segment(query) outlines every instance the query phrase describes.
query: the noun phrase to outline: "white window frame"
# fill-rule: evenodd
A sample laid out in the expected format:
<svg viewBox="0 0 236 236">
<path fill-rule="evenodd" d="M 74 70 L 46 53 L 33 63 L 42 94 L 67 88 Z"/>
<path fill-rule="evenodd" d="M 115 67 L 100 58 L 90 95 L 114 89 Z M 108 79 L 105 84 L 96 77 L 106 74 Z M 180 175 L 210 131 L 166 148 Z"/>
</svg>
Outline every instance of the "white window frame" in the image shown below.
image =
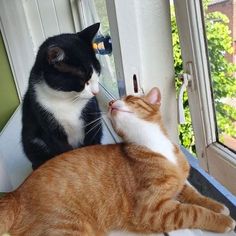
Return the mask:
<svg viewBox="0 0 236 236">
<path fill-rule="evenodd" d="M 204 26 L 200 0 L 174 0 L 176 16 L 180 39 L 181 48 L 183 60 L 184 70 L 192 75 L 192 80 L 187 88 L 191 115 L 195 135 L 196 145 L 196 150 L 201 166 L 231 191 L 235 194 L 236 192 L 236 186 L 234 182 L 236 178 L 236 154 L 218 142 L 217 141 L 216 123 L 214 117 L 214 105 L 212 97 L 212 93 L 206 47 Z M 188 66 L 192 64 L 192 69 Z"/>
</svg>

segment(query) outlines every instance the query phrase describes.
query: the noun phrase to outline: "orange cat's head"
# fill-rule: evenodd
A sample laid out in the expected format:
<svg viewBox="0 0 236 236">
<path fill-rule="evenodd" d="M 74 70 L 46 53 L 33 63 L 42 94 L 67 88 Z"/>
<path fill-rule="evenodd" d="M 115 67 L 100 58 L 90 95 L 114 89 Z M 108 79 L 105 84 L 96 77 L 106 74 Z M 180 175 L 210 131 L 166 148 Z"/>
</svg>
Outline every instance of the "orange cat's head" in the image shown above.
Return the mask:
<svg viewBox="0 0 236 236">
<path fill-rule="evenodd" d="M 136 135 L 140 129 L 144 129 L 142 128 L 151 129 L 152 125 L 158 124 L 162 126 L 160 123 L 161 122 L 160 107 L 161 96 L 159 88 L 153 88 L 146 96 L 138 97 L 129 95 L 120 100 L 111 101 L 109 104 L 109 115 L 114 129 L 121 137 L 126 138 L 136 132 Z"/>
</svg>

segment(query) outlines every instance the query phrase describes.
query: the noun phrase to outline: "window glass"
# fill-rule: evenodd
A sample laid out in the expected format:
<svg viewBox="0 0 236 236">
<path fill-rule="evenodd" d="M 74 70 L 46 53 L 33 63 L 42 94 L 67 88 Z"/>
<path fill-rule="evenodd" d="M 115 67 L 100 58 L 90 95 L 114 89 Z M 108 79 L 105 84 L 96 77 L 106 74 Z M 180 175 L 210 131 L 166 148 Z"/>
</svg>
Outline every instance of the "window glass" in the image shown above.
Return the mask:
<svg viewBox="0 0 236 236">
<path fill-rule="evenodd" d="M 102 23 L 101 24 L 99 32 L 101 34 L 104 36 L 110 35 L 110 29 L 108 17 L 107 13 L 106 2 L 105 0 L 84 0 L 83 3 L 84 3 L 85 11 L 85 20 L 87 23 L 87 25 L 92 24 L 98 22 Z M 97 55 L 101 64 L 102 68 L 102 72 L 100 78 L 100 82 L 102 86 L 106 89 L 113 98 L 118 98 L 119 94 L 116 76 L 114 58 L 112 54 L 108 55 Z"/>
<path fill-rule="evenodd" d="M 211 77 L 213 97 L 214 101 L 217 136 L 218 141 L 234 151 L 236 151 L 236 47 L 236 19 L 234 16 L 236 13 L 236 5 L 234 1 L 216 0 L 203 0 L 202 2 L 204 14 L 204 20 L 209 60 L 210 73 Z"/>
</svg>

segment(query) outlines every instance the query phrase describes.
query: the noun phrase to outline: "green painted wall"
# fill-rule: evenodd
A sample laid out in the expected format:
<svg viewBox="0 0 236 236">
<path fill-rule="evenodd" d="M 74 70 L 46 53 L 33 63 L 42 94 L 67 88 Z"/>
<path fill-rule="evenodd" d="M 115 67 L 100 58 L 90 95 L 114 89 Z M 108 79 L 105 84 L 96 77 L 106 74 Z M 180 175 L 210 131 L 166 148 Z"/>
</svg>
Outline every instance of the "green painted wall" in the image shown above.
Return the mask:
<svg viewBox="0 0 236 236">
<path fill-rule="evenodd" d="M 19 100 L 13 77 L 8 59 L 3 40 L 1 32 L 0 33 L 0 131 L 1 131 L 15 110 L 19 104 Z"/>
</svg>

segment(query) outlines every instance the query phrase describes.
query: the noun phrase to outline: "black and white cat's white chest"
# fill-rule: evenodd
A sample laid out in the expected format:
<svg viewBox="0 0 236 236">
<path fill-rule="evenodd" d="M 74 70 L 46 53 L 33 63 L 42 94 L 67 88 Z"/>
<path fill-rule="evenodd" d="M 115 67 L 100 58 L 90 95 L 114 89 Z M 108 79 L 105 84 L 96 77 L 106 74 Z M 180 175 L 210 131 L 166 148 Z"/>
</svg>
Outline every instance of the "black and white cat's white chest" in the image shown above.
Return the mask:
<svg viewBox="0 0 236 236">
<path fill-rule="evenodd" d="M 46 110 L 52 114 L 57 121 L 63 128 L 67 136 L 67 141 L 73 148 L 77 148 L 81 144 L 83 143 L 85 135 L 84 126 L 85 126 L 84 121 L 81 116 L 83 110 L 88 102 L 88 99 L 81 99 L 81 93 L 77 92 L 65 92 L 52 89 L 48 85 L 44 83 L 39 84 L 35 85 L 35 93 L 37 102 Z"/>
</svg>

